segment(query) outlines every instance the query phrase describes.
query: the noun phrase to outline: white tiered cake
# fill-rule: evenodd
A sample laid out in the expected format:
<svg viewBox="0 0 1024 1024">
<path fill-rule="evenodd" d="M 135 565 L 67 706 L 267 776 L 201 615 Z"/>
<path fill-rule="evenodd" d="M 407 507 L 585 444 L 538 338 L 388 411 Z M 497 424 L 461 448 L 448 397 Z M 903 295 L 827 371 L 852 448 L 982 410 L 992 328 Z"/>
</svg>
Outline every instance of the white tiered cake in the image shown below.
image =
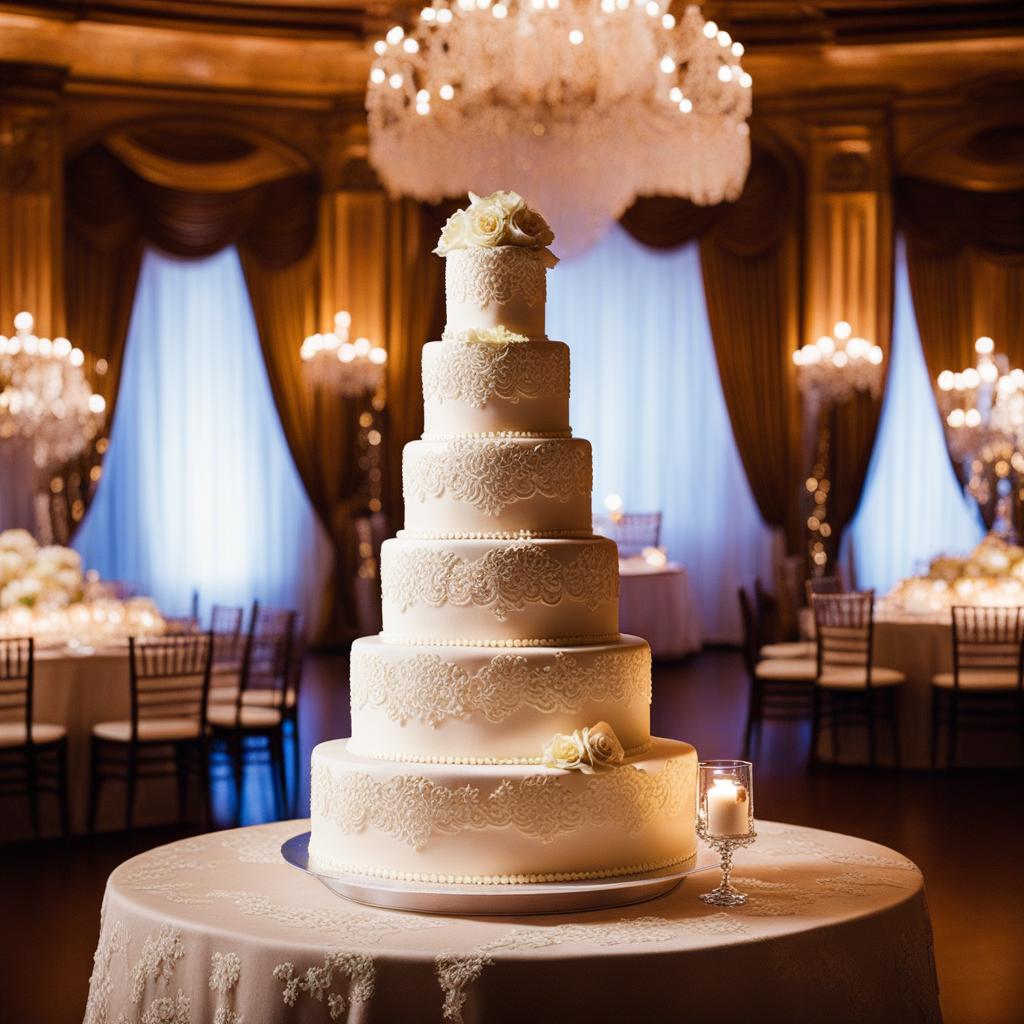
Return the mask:
<svg viewBox="0 0 1024 1024">
<path fill-rule="evenodd" d="M 404 449 L 405 530 L 382 547 L 383 632 L 354 642 L 351 663 L 352 738 L 322 743 L 312 753 L 310 860 L 321 869 L 414 881 L 512 884 L 614 876 L 655 870 L 685 861 L 695 853 L 694 798 L 697 754 L 689 744 L 650 737 L 650 652 L 646 641 L 617 632 L 618 568 L 616 545 L 591 531 L 591 452 L 589 442 L 572 438 L 568 423 L 569 361 L 567 345 L 545 337 L 546 270 L 557 262 L 546 247 L 553 239 L 545 222 L 513 193 L 497 193 L 452 216 L 436 251 L 446 257 L 447 326 L 443 338 L 424 347 L 425 434 Z"/>
</svg>

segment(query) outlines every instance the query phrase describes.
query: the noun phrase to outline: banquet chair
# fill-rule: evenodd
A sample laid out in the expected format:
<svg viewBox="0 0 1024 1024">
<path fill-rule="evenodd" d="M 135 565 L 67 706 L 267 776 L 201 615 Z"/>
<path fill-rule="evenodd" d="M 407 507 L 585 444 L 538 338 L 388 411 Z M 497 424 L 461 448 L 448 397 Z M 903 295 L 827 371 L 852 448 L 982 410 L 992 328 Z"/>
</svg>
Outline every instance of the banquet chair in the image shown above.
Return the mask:
<svg viewBox="0 0 1024 1024">
<path fill-rule="evenodd" d="M 932 712 L 931 765 L 936 768 L 940 734 L 943 726 L 947 728 L 947 768 L 954 768 L 959 735 L 962 730 L 1016 731 L 1024 742 L 1024 607 L 984 607 L 954 606 L 952 610 L 953 672 L 935 674 L 932 680 Z"/>
<path fill-rule="evenodd" d="M 657 547 L 659 543 L 662 517 L 660 512 L 651 513 L 627 513 L 614 517 L 602 514 L 594 517 L 594 530 L 616 542 L 620 558 L 626 558 L 641 554 L 646 548 Z"/>
<path fill-rule="evenodd" d="M 292 671 L 296 613 L 288 610 L 258 609 L 254 616 L 244 655 L 237 693 L 232 703 L 211 704 L 206 712 L 215 751 L 224 754 L 231 767 L 236 791 L 236 823 L 240 822 L 245 772 L 247 766 L 265 763 L 271 767 L 275 788 L 275 804 L 282 818 L 288 803 L 284 759 L 284 728 L 290 701 L 297 705 L 297 693 L 290 692 L 295 682 Z"/>
<path fill-rule="evenodd" d="M 815 659 L 759 659 L 762 638 L 760 624 L 749 595 L 743 587 L 738 592 L 743 632 L 743 656 L 750 683 L 750 692 L 744 738 L 744 757 L 750 754 L 755 727 L 760 741 L 764 721 L 797 721 L 811 718 L 817 664 Z"/>
<path fill-rule="evenodd" d="M 874 621 L 873 617 L 874 591 L 847 593 L 813 594 L 811 600 L 816 630 L 817 668 L 810 756 L 811 763 L 817 762 L 823 719 L 828 718 L 834 759 L 839 760 L 841 729 L 848 724 L 864 724 L 867 729 L 870 765 L 877 765 L 877 728 L 879 720 L 887 721 L 890 730 L 894 763 L 900 765 L 900 752 L 898 710 L 899 688 L 906 680 L 905 673 L 873 664 Z"/>
<path fill-rule="evenodd" d="M 185 818 L 188 776 L 195 773 L 200 781 L 204 824 L 209 818 L 208 749 L 205 721 L 214 641 L 210 633 L 191 633 L 151 638 L 129 638 L 129 666 L 132 710 L 128 720 L 99 722 L 93 726 L 91 738 L 91 772 L 88 817 L 89 832 L 94 831 L 102 785 L 109 781 L 122 781 L 126 784 L 125 827 L 131 829 L 137 785 L 140 780 L 176 776 L 178 787 L 179 817 Z"/>
<path fill-rule="evenodd" d="M 808 605 L 813 605 L 813 596 L 818 595 L 843 594 L 845 589 L 841 577 L 837 575 L 808 578 L 805 582 L 805 591 Z"/>
<path fill-rule="evenodd" d="M 33 832 L 37 837 L 40 832 L 39 797 L 41 792 L 53 792 L 57 797 L 62 833 L 69 835 L 67 740 L 66 728 L 61 725 L 33 721 L 35 653 L 33 638 L 0 638 L 0 795 L 28 795 Z"/>
<path fill-rule="evenodd" d="M 240 607 L 232 607 L 214 604 L 211 610 L 210 627 L 213 639 L 213 652 L 209 704 L 232 703 L 237 693 L 247 639 L 247 635 L 243 630 L 244 610 Z M 252 617 L 255 622 L 255 603 Z"/>
<path fill-rule="evenodd" d="M 815 644 L 810 641 L 783 640 L 779 601 L 765 589 L 759 576 L 754 582 L 755 599 L 761 644 L 759 658 L 796 660 L 815 658 Z"/>
</svg>

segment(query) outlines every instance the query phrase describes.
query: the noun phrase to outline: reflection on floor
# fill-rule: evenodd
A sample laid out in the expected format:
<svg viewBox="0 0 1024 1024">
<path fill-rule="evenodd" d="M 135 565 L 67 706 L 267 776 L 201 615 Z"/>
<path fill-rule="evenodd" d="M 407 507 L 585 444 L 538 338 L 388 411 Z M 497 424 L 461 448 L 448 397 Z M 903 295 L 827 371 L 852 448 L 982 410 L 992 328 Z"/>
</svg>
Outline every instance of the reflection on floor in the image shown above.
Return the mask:
<svg viewBox="0 0 1024 1024">
<path fill-rule="evenodd" d="M 757 816 L 855 834 L 891 846 L 915 860 L 926 875 L 946 1024 L 1014 1024 L 1024 1003 L 1024 976 L 1017 953 L 1024 945 L 1024 888 L 1019 869 L 1024 827 L 1019 811 L 1022 777 L 1019 772 L 936 774 L 824 769 L 808 774 L 805 767 L 809 729 L 780 723 L 766 729 L 764 748 L 755 752 Z M 75 1024 L 82 1019 L 105 877 L 118 863 L 135 853 L 191 833 L 185 827 L 0 847 L 0 982 L 5 1020 L 43 1024 Z M 682 663 L 656 668 L 653 713 L 654 733 L 690 740 L 704 757 L 733 757 L 740 753 L 747 685 L 737 653 L 712 650 Z M 323 739 L 349 734 L 347 659 L 323 656 L 312 659 L 304 687 L 300 716 L 301 764 L 307 764 L 310 747 Z M 265 820 L 273 813 L 269 774 L 262 768 L 253 771 L 246 789 L 243 823 Z M 231 825 L 234 810 L 231 789 L 227 781 L 216 786 L 215 809 L 220 827 Z M 300 813 L 308 809 L 308 779 L 300 778 Z"/>
</svg>

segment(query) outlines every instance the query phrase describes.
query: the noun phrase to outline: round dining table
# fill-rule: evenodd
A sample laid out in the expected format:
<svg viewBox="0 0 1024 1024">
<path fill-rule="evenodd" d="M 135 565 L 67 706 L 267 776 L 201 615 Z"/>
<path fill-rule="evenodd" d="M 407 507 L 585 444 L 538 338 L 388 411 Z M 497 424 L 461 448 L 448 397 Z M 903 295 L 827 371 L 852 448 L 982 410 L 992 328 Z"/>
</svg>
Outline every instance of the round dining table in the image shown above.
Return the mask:
<svg viewBox="0 0 1024 1024">
<path fill-rule="evenodd" d="M 642 905 L 557 916 L 511 917 L 448 917 L 373 908 L 348 901 L 281 857 L 281 843 L 308 829 L 308 821 L 291 821 L 208 834 L 157 848 L 123 863 L 110 875 L 104 899 L 84 1024 L 115 1024 L 120 1021 L 228 1024 L 340 1021 L 467 1024 L 536 1021 L 784 1021 L 795 1024 L 877 1021 L 939 1022 L 940 1014 L 930 926 L 922 877 L 914 863 L 887 848 L 854 837 L 771 822 L 758 822 L 758 840 L 735 856 L 734 884 L 750 896 L 745 906 L 710 907 L 697 898 L 718 883 L 717 868 L 687 875 L 673 891 Z"/>
<path fill-rule="evenodd" d="M 701 646 L 700 625 L 690 580 L 685 568 L 677 564 L 652 565 L 641 557 L 620 559 L 619 619 L 621 632 L 648 639 L 654 659 L 668 660 L 679 658 L 699 650 Z"/>
</svg>

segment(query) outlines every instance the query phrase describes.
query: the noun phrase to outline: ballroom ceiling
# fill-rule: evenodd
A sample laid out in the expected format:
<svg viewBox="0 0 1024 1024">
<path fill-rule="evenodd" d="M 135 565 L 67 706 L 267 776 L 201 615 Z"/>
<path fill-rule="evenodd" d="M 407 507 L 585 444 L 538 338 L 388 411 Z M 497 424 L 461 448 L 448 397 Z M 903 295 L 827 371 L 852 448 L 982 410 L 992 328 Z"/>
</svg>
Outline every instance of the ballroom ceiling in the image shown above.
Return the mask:
<svg viewBox="0 0 1024 1024">
<path fill-rule="evenodd" d="M 932 39 L 950 35 L 960 37 L 1024 32 L 1024 4 L 1016 0 L 777 0 L 707 0 L 703 5 L 706 14 L 727 25 L 752 46 L 790 47 L 816 43 L 857 43 Z M 0 10 L 25 13 L 58 20 L 89 21 L 197 29 L 207 31 L 332 38 L 357 38 L 376 27 L 380 19 L 404 7 L 416 9 L 422 5 L 417 0 L 387 4 L 348 0 L 114 0 L 27 0 L 19 3 L 0 3 Z"/>
</svg>

